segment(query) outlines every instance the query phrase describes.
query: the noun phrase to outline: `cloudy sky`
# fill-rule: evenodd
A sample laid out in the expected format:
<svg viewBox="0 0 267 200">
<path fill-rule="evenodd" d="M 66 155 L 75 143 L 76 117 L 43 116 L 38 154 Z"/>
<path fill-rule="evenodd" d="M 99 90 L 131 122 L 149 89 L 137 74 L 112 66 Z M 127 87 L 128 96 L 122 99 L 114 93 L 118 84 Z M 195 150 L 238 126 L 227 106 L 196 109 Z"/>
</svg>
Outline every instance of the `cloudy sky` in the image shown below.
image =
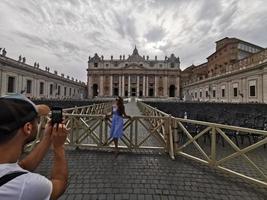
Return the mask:
<svg viewBox="0 0 267 200">
<path fill-rule="evenodd" d="M 121 54 L 131 54 L 135 44 L 141 55 L 149 55 L 151 59 L 156 55 L 161 59 L 172 53 L 180 57 L 182 69 L 192 64 L 199 64 L 206 61 L 206 57 L 214 52 L 215 46 L 214 42 L 224 37 L 236 37 L 267 48 L 267 5 L 266 0 L 140 0 L 22 0 L 0 0 L 0 48 L 7 48 L 7 56 L 17 59 L 20 54 L 27 58 L 27 63 L 32 64 L 37 60 L 42 68 L 46 66 L 86 82 L 86 72 L 88 57 L 96 52 L 106 58 L 112 55 L 116 58 Z"/>
</svg>

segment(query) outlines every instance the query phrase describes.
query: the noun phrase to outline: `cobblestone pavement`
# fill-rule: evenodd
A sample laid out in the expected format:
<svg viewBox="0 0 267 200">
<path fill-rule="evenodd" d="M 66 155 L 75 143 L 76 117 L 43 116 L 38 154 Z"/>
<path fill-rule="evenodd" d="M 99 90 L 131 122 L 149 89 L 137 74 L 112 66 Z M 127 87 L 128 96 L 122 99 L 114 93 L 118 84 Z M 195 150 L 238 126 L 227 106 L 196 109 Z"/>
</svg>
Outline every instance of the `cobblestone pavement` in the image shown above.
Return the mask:
<svg viewBox="0 0 267 200">
<path fill-rule="evenodd" d="M 93 149 L 87 150 L 67 150 L 67 155 L 69 167 L 69 185 L 64 195 L 60 198 L 61 200 L 82 199 L 138 199 L 162 199 L 166 200 L 177 199 L 252 199 L 267 199 L 267 189 L 245 182 L 238 178 L 227 175 L 216 170 L 179 156 L 175 160 L 171 160 L 167 154 L 160 152 L 148 150 L 131 152 L 123 149 L 116 159 L 112 151 L 105 149 L 101 150 Z M 44 160 L 38 169 L 37 172 L 49 177 L 51 172 L 52 160 L 50 152 Z M 134 102 L 126 103 L 126 112 L 130 115 L 141 115 Z M 258 153 L 262 163 L 266 163 L 266 157 L 264 157 L 266 150 L 262 148 Z M 242 170 L 244 170 L 243 164 L 238 163 L 233 166 L 237 166 Z M 188 152 L 194 155 L 195 150 L 189 147 Z M 218 152 L 225 152 L 229 148 L 225 148 Z M 151 138 L 152 143 L 153 145 L 153 138 Z M 142 137 L 142 133 L 138 136 Z M 145 131 L 140 129 L 140 132 Z M 252 155 L 256 158 L 258 156 Z"/>
<path fill-rule="evenodd" d="M 266 189 L 244 182 L 237 178 L 228 176 L 210 168 L 188 160 L 178 156 L 174 161 L 170 159 L 168 155 L 144 154 L 121 153 L 116 159 L 112 152 L 83 150 L 66 151 L 69 165 L 69 185 L 65 193 L 60 199 L 65 199 L 69 200 L 74 199 L 137 199 L 218 199 L 254 199 L 252 200 L 260 199 L 267 200 L 267 193 Z M 46 176 L 50 175 L 52 160 L 51 154 L 48 154 L 40 166 L 37 171 Z"/>
</svg>

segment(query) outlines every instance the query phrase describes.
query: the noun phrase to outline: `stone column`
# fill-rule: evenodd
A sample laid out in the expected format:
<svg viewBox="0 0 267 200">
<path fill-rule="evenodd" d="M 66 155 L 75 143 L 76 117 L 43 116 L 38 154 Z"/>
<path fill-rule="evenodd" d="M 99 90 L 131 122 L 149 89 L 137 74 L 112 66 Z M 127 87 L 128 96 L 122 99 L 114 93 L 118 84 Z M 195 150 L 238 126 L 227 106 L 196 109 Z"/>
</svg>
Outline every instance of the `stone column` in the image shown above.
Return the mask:
<svg viewBox="0 0 267 200">
<path fill-rule="evenodd" d="M 241 86 L 240 90 L 243 95 L 243 97 L 241 97 L 242 103 L 245 102 L 247 103 L 248 101 L 247 96 L 248 98 L 248 93 L 249 91 L 247 86 L 248 82 L 247 83 L 247 78 L 241 78 Z"/>
<path fill-rule="evenodd" d="M 139 97 L 139 76 L 137 76 L 137 87 L 136 96 Z"/>
<path fill-rule="evenodd" d="M 121 96 L 121 75 L 119 75 L 119 96 Z"/>
<path fill-rule="evenodd" d="M 163 93 L 166 98 L 168 95 L 168 77 L 166 76 L 164 76 L 163 89 L 164 87 L 164 93 Z"/>
<path fill-rule="evenodd" d="M 227 101 L 228 103 L 231 102 L 232 96 L 232 90 L 231 92 L 232 87 L 231 86 L 232 82 L 230 81 L 228 82 L 227 83 Z"/>
<path fill-rule="evenodd" d="M 145 81 L 146 75 L 144 75 L 143 78 L 143 92 L 142 93 L 144 97 L 146 96 L 145 91 Z"/>
<path fill-rule="evenodd" d="M 155 81 L 154 85 L 155 89 L 154 88 L 155 92 L 154 93 L 155 97 L 158 97 L 158 77 L 159 76 L 155 75 Z"/>
<path fill-rule="evenodd" d="M 110 96 L 113 96 L 113 75 L 110 75 Z"/>
<path fill-rule="evenodd" d="M 264 93 L 262 94 L 263 96 L 263 102 L 266 103 L 267 103 L 267 90 L 263 88 L 267 88 L 267 72 L 264 72 L 263 75 L 263 83 L 262 88 L 258 88 L 260 87 L 256 88 L 261 91 L 260 92 Z"/>
<path fill-rule="evenodd" d="M 148 93 L 149 89 L 148 79 L 148 75 L 146 78 L 146 96 L 148 96 L 148 95 L 149 91 Z"/>
<path fill-rule="evenodd" d="M 180 79 L 178 76 L 176 79 L 176 84 L 175 85 L 176 89 L 175 92 L 176 90 L 175 95 L 176 97 L 180 97 Z M 203 94 L 202 95 L 203 97 Z"/>
<path fill-rule="evenodd" d="M 125 87 L 125 77 L 126 76 L 122 75 L 122 95 L 120 95 L 124 97 L 125 95 L 125 90 L 124 85 Z"/>
<path fill-rule="evenodd" d="M 104 94 L 103 80 L 103 79 L 104 78 L 102 74 L 100 77 L 100 82 L 99 95 L 100 96 L 102 97 Z"/>
<path fill-rule="evenodd" d="M 131 95 L 131 93 L 130 88 L 131 90 L 130 83 L 130 75 L 128 75 L 128 97 L 132 96 Z"/>
<path fill-rule="evenodd" d="M 256 89 L 256 93 L 257 99 L 259 103 L 263 103 L 264 101 L 264 97 L 263 93 L 264 87 L 264 83 L 263 79 L 264 75 L 262 75 L 264 74 L 260 75 L 259 80 L 258 78 L 259 81 L 258 85 L 256 81 L 256 87 L 255 85 Z"/>
</svg>

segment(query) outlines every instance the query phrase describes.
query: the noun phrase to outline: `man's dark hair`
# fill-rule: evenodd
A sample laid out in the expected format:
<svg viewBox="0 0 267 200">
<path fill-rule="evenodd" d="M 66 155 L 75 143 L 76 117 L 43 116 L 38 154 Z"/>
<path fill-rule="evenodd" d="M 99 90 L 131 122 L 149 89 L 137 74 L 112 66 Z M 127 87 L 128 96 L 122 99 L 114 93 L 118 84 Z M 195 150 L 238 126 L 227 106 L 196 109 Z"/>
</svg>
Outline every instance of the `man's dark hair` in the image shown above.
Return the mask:
<svg viewBox="0 0 267 200">
<path fill-rule="evenodd" d="M 19 129 L 15 130 L 10 133 L 6 134 L 0 134 L 0 145 L 7 142 L 13 138 L 17 133 Z"/>
</svg>

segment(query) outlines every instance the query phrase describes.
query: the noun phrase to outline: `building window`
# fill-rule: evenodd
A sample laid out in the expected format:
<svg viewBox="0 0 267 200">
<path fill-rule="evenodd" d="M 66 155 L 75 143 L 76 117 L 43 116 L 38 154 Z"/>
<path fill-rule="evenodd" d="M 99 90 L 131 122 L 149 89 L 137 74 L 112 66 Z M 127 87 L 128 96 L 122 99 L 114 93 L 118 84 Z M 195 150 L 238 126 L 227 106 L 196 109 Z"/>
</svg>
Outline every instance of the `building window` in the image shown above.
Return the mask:
<svg viewBox="0 0 267 200">
<path fill-rule="evenodd" d="M 200 98 L 202 98 L 202 92 L 200 92 Z"/>
<path fill-rule="evenodd" d="M 44 83 L 42 82 L 40 82 L 40 91 L 39 89 L 40 93 L 38 94 L 43 95 L 44 93 Z"/>
<path fill-rule="evenodd" d="M 208 98 L 209 94 L 208 95 L 208 91 L 206 91 L 206 98 Z"/>
<path fill-rule="evenodd" d="M 222 97 L 225 97 L 225 89 L 222 89 Z"/>
<path fill-rule="evenodd" d="M 249 88 L 250 92 L 250 97 L 255 97 L 256 95 L 256 89 L 255 85 L 251 85 Z"/>
<path fill-rule="evenodd" d="M 53 84 L 50 84 L 50 95 L 54 94 L 53 93 Z"/>
<path fill-rule="evenodd" d="M 98 63 L 94 63 L 94 67 L 98 67 Z"/>
<path fill-rule="evenodd" d="M 174 68 L 174 63 L 171 63 L 171 68 Z"/>
<path fill-rule="evenodd" d="M 216 90 L 213 90 L 213 98 L 217 97 L 216 96 Z"/>
<path fill-rule="evenodd" d="M 61 91 L 60 93 L 61 90 L 61 87 L 59 86 L 58 85 L 58 90 L 57 95 L 60 95 Z"/>
<path fill-rule="evenodd" d="M 31 94 L 32 88 L 32 80 L 27 80 L 26 85 L 26 92 L 27 94 Z"/>
<path fill-rule="evenodd" d="M 195 98 L 197 98 L 197 92 L 195 92 Z"/>
<path fill-rule="evenodd" d="M 234 89 L 233 87 L 234 97 L 237 97 L 237 88 L 235 87 Z"/>
<path fill-rule="evenodd" d="M 65 88 L 64 86 L 64 96 L 66 96 L 67 90 L 66 86 Z"/>
<path fill-rule="evenodd" d="M 14 93 L 15 91 L 15 77 L 13 77 L 9 76 L 8 79 L 8 85 L 7 92 L 10 93 Z"/>
<path fill-rule="evenodd" d="M 72 88 L 69 88 L 69 96 L 71 96 L 72 90 Z"/>
</svg>

